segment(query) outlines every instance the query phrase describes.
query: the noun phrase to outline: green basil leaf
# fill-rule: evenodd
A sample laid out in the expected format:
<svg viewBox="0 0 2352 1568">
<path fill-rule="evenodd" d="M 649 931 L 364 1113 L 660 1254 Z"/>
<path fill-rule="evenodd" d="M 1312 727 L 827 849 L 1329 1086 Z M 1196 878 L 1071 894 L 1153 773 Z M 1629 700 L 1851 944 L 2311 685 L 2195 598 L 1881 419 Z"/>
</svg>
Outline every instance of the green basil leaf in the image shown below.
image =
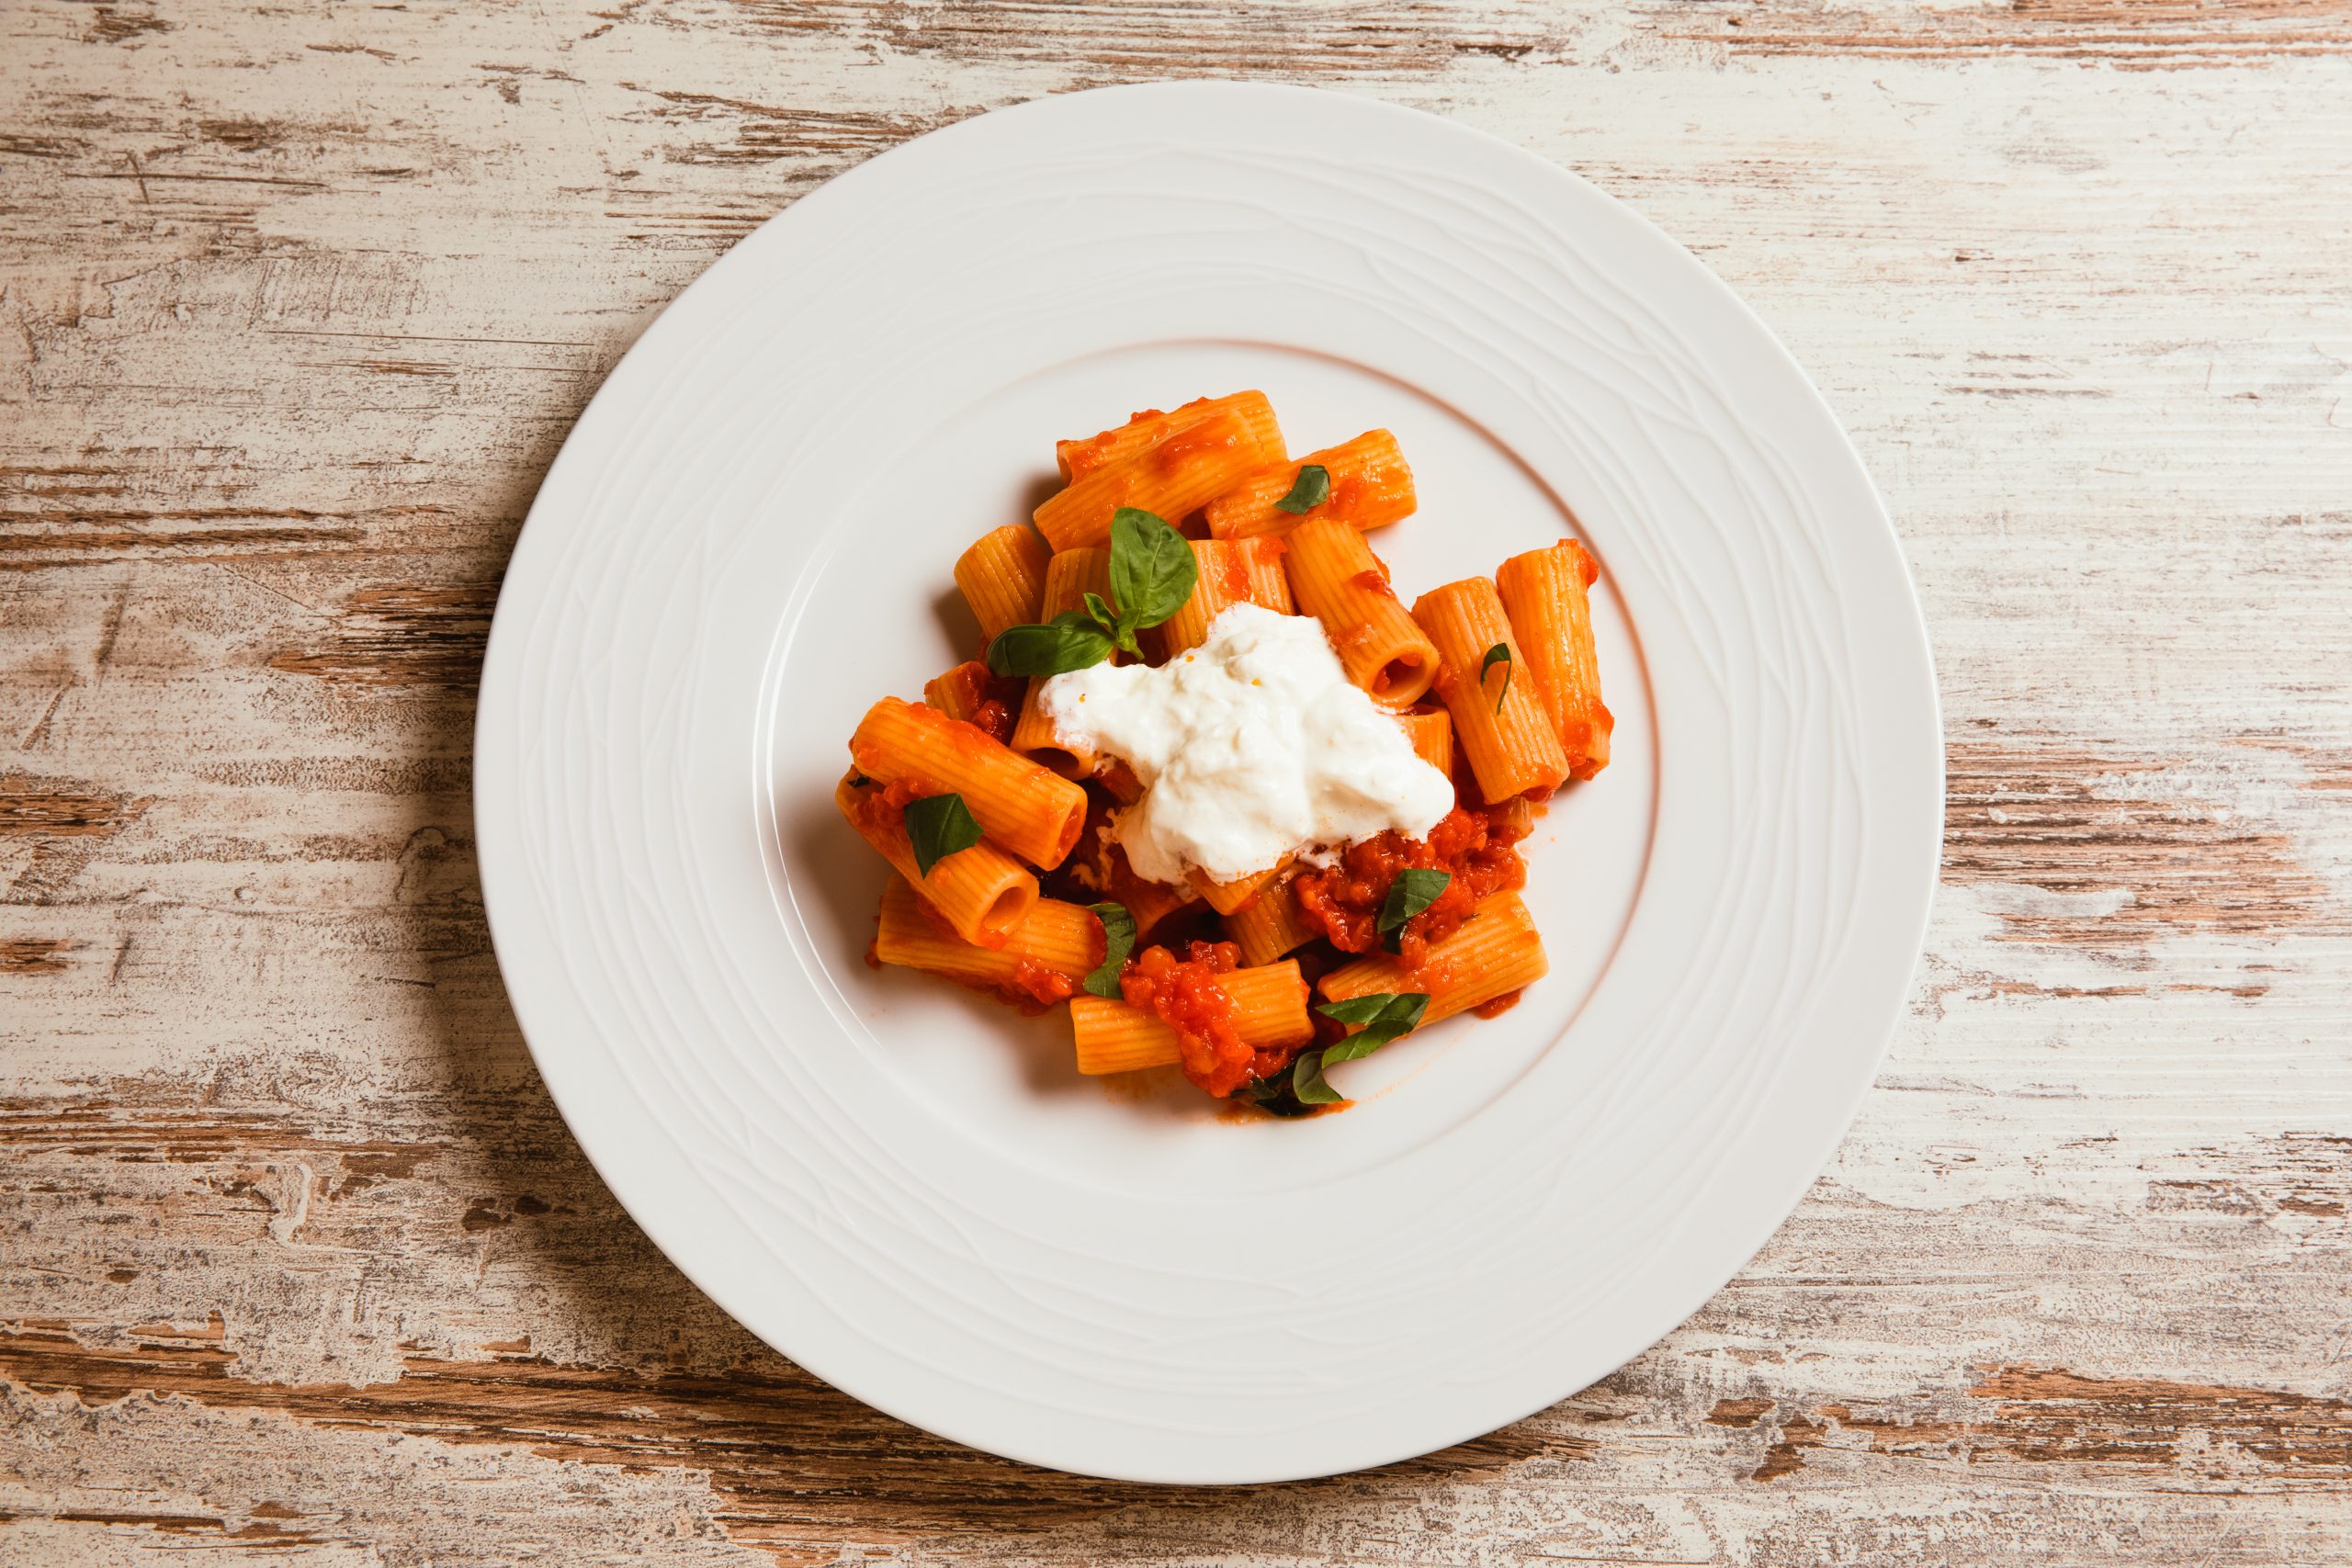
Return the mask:
<svg viewBox="0 0 2352 1568">
<path fill-rule="evenodd" d="M 1048 624 L 1014 626 L 999 634 L 989 645 L 985 660 L 991 671 L 1000 676 L 1048 676 L 1097 665 L 1109 657 L 1114 644 L 1109 633 L 1080 612 L 1066 612 Z"/>
<path fill-rule="evenodd" d="M 1319 1006 L 1317 1010 L 1345 1022 L 1362 1022 L 1363 1028 L 1325 1049 L 1323 1055 L 1325 1065 L 1367 1056 L 1419 1026 L 1430 998 L 1426 993 L 1380 994 Z M 1368 1016 L 1363 1016 L 1362 1003 L 1375 1004 Z M 1348 1008 L 1351 1015 L 1342 1019 L 1334 1008 Z"/>
<path fill-rule="evenodd" d="M 921 878 L 926 878 L 938 861 L 979 843 L 984 832 L 959 794 L 948 794 L 911 800 L 905 808 L 905 823 Z"/>
<path fill-rule="evenodd" d="M 1315 1010 L 1341 1023 L 1370 1023 L 1394 998 L 1394 993 L 1373 993 L 1355 998 L 1318 1004 Z"/>
<path fill-rule="evenodd" d="M 1383 946 L 1392 953 L 1399 951 L 1401 931 L 1407 923 L 1428 908 L 1450 886 L 1451 874 L 1432 869 L 1408 868 L 1398 873 L 1385 897 L 1375 927 L 1384 938 Z"/>
<path fill-rule="evenodd" d="M 1283 498 L 1274 503 L 1277 509 L 1292 514 L 1302 514 L 1328 500 L 1330 491 L 1329 469 L 1321 465 L 1309 464 L 1302 466 L 1292 488 Z"/>
<path fill-rule="evenodd" d="M 1110 636 L 1114 647 L 1132 655 L 1141 654 L 1134 636 L 1135 625 L 1131 618 L 1115 614 L 1099 594 L 1088 591 L 1084 596 L 1088 615 Z"/>
<path fill-rule="evenodd" d="M 1294 1070 L 1283 1070 L 1272 1078 L 1250 1080 L 1234 1092 L 1233 1098 L 1278 1117 L 1295 1118 L 1308 1114 L 1310 1110 L 1295 1098 Z"/>
<path fill-rule="evenodd" d="M 1330 1087 L 1322 1073 L 1323 1051 L 1310 1051 L 1298 1057 L 1293 1071 L 1292 1087 L 1295 1098 L 1304 1105 L 1340 1103 L 1345 1097 Z"/>
<path fill-rule="evenodd" d="M 1132 951 L 1138 931 L 1131 911 L 1118 902 L 1102 902 L 1090 907 L 1102 923 L 1107 943 L 1104 962 L 1084 978 L 1082 985 L 1089 993 L 1116 1000 L 1123 995 L 1119 983 L 1121 969 Z"/>
<path fill-rule="evenodd" d="M 1487 671 L 1498 661 L 1506 667 L 1505 678 L 1496 698 L 1494 711 L 1498 714 L 1504 698 L 1510 689 L 1515 668 L 1508 645 L 1504 643 L 1497 643 L 1486 652 L 1479 670 L 1479 682 L 1483 690 Z"/>
<path fill-rule="evenodd" d="M 1113 598 L 1120 607 L 1119 626 L 1126 632 L 1159 625 L 1180 609 L 1193 593 L 1199 569 L 1190 542 L 1158 515 L 1139 509 L 1122 507 L 1114 514 L 1111 529 L 1110 585 Z"/>
</svg>

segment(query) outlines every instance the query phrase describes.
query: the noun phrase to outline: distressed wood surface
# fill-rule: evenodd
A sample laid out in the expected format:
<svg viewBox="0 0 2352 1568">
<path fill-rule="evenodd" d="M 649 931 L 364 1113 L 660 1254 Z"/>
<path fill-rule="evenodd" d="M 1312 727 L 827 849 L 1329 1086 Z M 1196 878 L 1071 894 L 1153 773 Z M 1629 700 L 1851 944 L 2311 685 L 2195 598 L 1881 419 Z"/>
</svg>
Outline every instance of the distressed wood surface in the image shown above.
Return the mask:
<svg viewBox="0 0 2352 1568">
<path fill-rule="evenodd" d="M 2279 1564 L 2352 1560 L 2352 22 L 2346 0 L 1566 6 L 1377 0 L 1335 7 L 662 0 L 284 7 L 241 0 L 14 0 L 0 15 L 0 1562 L 373 1563 L 989 1562 Z M 1679 235 L 1762 311 L 1824 386 L 1890 500 L 1935 631 L 1951 761 L 1945 876 L 1921 978 L 1881 1082 L 1834 1165 L 1762 1256 L 1685 1327 L 1599 1387 L 1482 1441 L 1380 1472 L 1248 1492 L 1154 1491 L 1033 1472 L 933 1440 L 838 1395 L 754 1342 L 693 1291 L 616 1210 L 551 1111 L 505 1005 L 481 916 L 468 800 L 471 689 L 502 566 L 536 484 L 590 391 L 647 321 L 734 240 L 829 175 L 912 134 L 1044 92 L 1184 73 L 1309 81 L 1450 113 L 1575 166 Z"/>
</svg>

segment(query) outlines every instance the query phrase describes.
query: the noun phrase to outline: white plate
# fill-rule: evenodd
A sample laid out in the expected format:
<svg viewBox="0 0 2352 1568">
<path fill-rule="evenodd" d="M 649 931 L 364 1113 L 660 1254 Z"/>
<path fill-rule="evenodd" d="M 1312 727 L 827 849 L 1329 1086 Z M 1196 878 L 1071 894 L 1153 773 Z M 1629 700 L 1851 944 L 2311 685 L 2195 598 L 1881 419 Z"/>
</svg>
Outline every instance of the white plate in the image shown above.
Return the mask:
<svg viewBox="0 0 2352 1568">
<path fill-rule="evenodd" d="M 481 690 L 476 769 L 481 862 L 502 968 L 542 1074 L 600 1173 L 671 1258 L 746 1326 L 819 1375 L 906 1421 L 1026 1461 L 1123 1478 L 1231 1483 L 1345 1471 L 1443 1447 L 1531 1413 L 1602 1376 L 1677 1325 L 1760 1247 L 1832 1152 L 1878 1062 L 1917 953 L 1938 858 L 1941 758 L 1933 672 L 1914 593 L 1885 513 L 1832 414 L 1770 333 L 1683 250 L 1581 179 L 1471 130 L 1377 103 L 1289 88 L 1191 83 L 1080 93 L 968 120 L 877 158 L 811 194 L 740 244 L 661 317 L 592 402 L 541 490 L 504 582 Z M 1418 472 L 1421 513 L 1376 537 L 1407 596 L 1574 530 L 1602 560 L 1601 667 L 1619 725 L 1613 766 L 1558 801 L 1532 844 L 1530 896 L 1555 971 L 1499 1021 L 1454 1021 L 1334 1074 L 1363 1103 L 1303 1123 L 1227 1120 L 1188 1089 L 1079 1078 L 1062 1016 L 1028 1021 L 938 982 L 864 964 L 882 872 L 830 803 L 855 717 L 882 693 L 908 694 L 976 645 L 948 569 L 971 537 L 1027 513 L 1052 480 L 1051 443 L 1201 394 L 1268 390 L 1296 451 L 1388 425 Z"/>
</svg>

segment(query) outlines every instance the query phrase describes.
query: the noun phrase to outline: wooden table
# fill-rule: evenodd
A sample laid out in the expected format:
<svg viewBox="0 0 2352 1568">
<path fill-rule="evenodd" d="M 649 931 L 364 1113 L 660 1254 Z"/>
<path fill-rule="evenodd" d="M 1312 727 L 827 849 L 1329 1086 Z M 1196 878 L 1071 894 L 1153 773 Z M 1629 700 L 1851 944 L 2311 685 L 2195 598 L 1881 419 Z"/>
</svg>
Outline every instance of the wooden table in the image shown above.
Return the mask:
<svg viewBox="0 0 2352 1568">
<path fill-rule="evenodd" d="M 0 17 L 0 1056 L 7 1078 L 0 1214 L 0 1562 L 390 1563 L 1247 1561 L 1443 1563 L 2322 1563 L 2352 1553 L 2352 93 L 2348 0 L 2033 0 L 1973 9 L 1733 4 L 970 6 L 883 0 L 554 0 L 293 8 L 241 0 L 17 0 Z M 471 693 L 502 566 L 537 481 L 589 393 L 662 305 L 759 221 L 875 151 L 989 107 L 1080 86 L 1184 73 L 1278 77 L 1427 107 L 1538 149 L 1640 207 L 1749 299 L 1817 378 L 1885 491 L 1925 596 L 1940 664 L 1951 779 L 1944 882 L 1913 1006 L 1839 1157 L 1768 1249 L 1694 1320 L 1603 1384 L 1492 1438 L 1381 1472 L 1249 1492 L 1159 1491 L 1036 1472 L 930 1439 L 823 1387 L 752 1339 L 689 1287 L 616 1209 L 549 1107 L 503 998 L 480 907 L 468 795 Z"/>
</svg>

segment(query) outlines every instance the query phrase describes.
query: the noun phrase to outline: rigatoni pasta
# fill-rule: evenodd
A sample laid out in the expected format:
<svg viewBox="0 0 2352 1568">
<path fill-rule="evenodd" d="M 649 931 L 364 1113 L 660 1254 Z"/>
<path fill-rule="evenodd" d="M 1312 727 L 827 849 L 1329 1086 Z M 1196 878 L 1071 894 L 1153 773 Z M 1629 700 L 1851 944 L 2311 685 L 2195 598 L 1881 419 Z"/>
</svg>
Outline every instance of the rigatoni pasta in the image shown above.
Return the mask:
<svg viewBox="0 0 2352 1568">
<path fill-rule="evenodd" d="M 1199 646 L 1206 638 L 1209 624 L 1234 604 L 1251 601 L 1253 582 L 1239 547 L 1229 542 L 1198 539 L 1190 543 L 1197 562 L 1197 576 L 1191 596 L 1159 629 L 1165 655 L 1170 658 Z"/>
<path fill-rule="evenodd" d="M 1608 764 L 1613 717 L 1601 701 L 1589 592 L 1598 577 L 1598 566 L 1578 541 L 1571 539 L 1509 558 L 1498 567 L 1495 577 L 1498 594 L 1518 644 L 1529 661 L 1528 673 L 1560 740 L 1572 779 L 1589 780 Z"/>
<path fill-rule="evenodd" d="M 1261 442 L 1279 448 L 1282 437 L 1272 407 L 1263 392 L 1252 389 L 1222 397 L 1195 400 L 1170 412 L 1147 411 L 1134 415 L 1128 422 L 1083 440 L 1067 439 L 1056 442 L 1057 461 L 1062 481 L 1067 486 L 1099 469 L 1140 454 L 1159 443 L 1221 415 L 1234 415 L 1256 432 Z"/>
<path fill-rule="evenodd" d="M 1072 998 L 1071 1008 L 1078 1071 L 1096 1075 L 1174 1064 L 1182 1058 L 1180 1033 L 1151 1010 L 1125 1002 L 1087 996 Z M 1314 1033 L 1307 1011 L 1308 990 L 1296 962 L 1287 961 L 1261 967 L 1234 969 L 1222 976 L 1222 988 L 1232 1005 L 1231 1029 L 1243 1043 L 1256 1048 L 1302 1043 Z"/>
<path fill-rule="evenodd" d="M 862 773 L 887 783 L 905 781 L 926 795 L 958 794 L 990 840 L 1015 856 L 1045 869 L 1059 864 L 1075 843 L 1087 814 L 1087 795 L 1078 785 L 1020 755 L 974 727 L 922 705 L 885 696 L 870 709 L 851 739 L 852 758 Z"/>
<path fill-rule="evenodd" d="M 1329 1001 L 1339 1002 L 1374 994 L 1410 990 L 1429 996 L 1422 1026 L 1497 1001 L 1531 985 L 1548 972 L 1548 960 L 1530 913 L 1517 892 L 1503 892 L 1486 899 L 1453 934 L 1430 945 L 1419 964 L 1408 966 L 1402 959 L 1385 954 L 1368 957 L 1325 975 L 1317 989 Z"/>
<path fill-rule="evenodd" d="M 1023 689 L 993 675 L 983 662 L 973 660 L 959 665 L 927 682 L 923 689 L 925 705 L 953 719 L 970 724 L 1000 740 L 1009 739 Z"/>
<path fill-rule="evenodd" d="M 1532 791 L 1549 793 L 1567 777 L 1567 765 L 1557 737 L 1530 681 L 1493 582 L 1475 577 L 1431 590 L 1416 600 L 1413 613 L 1444 661 L 1436 686 L 1453 718 L 1454 734 L 1487 800 L 1494 803 Z"/>
<path fill-rule="evenodd" d="M 1006 525 L 990 531 L 965 551 L 955 564 L 953 576 L 986 637 L 992 638 L 1012 626 L 1038 620 L 1047 560 L 1051 552 L 1033 527 Z"/>
<path fill-rule="evenodd" d="M 1287 547 L 1280 537 L 1263 536 L 1236 542 L 1250 583 L 1249 600 L 1284 615 L 1295 613 L 1295 603 L 1283 558 Z"/>
<path fill-rule="evenodd" d="M 1196 871 L 1190 881 L 1193 890 L 1220 915 L 1230 915 L 1257 897 L 1262 889 L 1283 872 L 1288 869 L 1289 863 L 1286 859 L 1272 868 L 1219 883 Z"/>
<path fill-rule="evenodd" d="M 1461 1012 L 1498 1010 L 1545 973 L 1548 961 L 1525 900 L 1523 845 L 1550 792 L 1606 765 L 1612 721 L 1600 695 L 1589 592 L 1597 568 L 1570 540 L 1401 602 L 1363 534 L 1414 512 L 1417 481 L 1393 433 L 1379 428 L 1293 460 L 1265 394 L 1252 389 L 1146 413 L 1055 449 L 1064 488 L 1035 509 L 1035 525 L 989 528 L 955 560 L 953 577 L 989 642 L 982 655 L 926 682 L 922 704 L 881 697 L 856 725 L 836 807 L 888 866 L 869 959 L 965 985 L 1034 1012 L 1069 1005 L 1075 1071 L 1092 1076 L 1173 1066 L 1204 1092 L 1287 1117 L 1346 1105 L 1325 1072 Z"/>
<path fill-rule="evenodd" d="M 1339 446 L 1261 471 L 1207 504 L 1203 517 L 1211 537 L 1231 539 L 1287 534 L 1307 517 L 1321 517 L 1344 523 L 1361 531 L 1390 525 L 1412 514 L 1418 503 L 1413 477 L 1396 437 L 1386 430 L 1373 430 Z M 1325 499 L 1298 512 L 1277 504 L 1293 495 L 1303 469 L 1321 467 L 1328 489 Z"/>
<path fill-rule="evenodd" d="M 1022 922 L 1008 932 L 1003 945 L 993 949 L 974 944 L 946 927 L 901 876 L 892 875 L 882 898 L 873 953 L 880 964 L 922 970 L 1014 998 L 1046 1005 L 1069 998 L 1084 976 L 1104 961 L 1105 939 L 1102 919 L 1084 906 L 1040 897 Z"/>
<path fill-rule="evenodd" d="M 1261 888 L 1256 896 L 1225 916 L 1224 930 L 1236 945 L 1242 964 L 1254 966 L 1270 964 L 1313 940 L 1319 933 L 1302 918 L 1291 888 L 1291 880 L 1287 875 Z"/>
<path fill-rule="evenodd" d="M 1452 720 L 1448 712 L 1442 706 L 1419 705 L 1396 716 L 1411 739 L 1416 754 L 1431 766 L 1452 775 L 1453 750 Z"/>
<path fill-rule="evenodd" d="M 1106 543 L 1115 512 L 1124 507 L 1146 510 L 1170 521 L 1181 520 L 1254 470 L 1283 458 L 1282 438 L 1268 412 L 1262 422 L 1244 408 L 1218 409 L 1197 423 L 1168 429 L 1139 450 L 1089 470 L 1038 507 L 1033 516 L 1038 530 L 1057 552 Z"/>
<path fill-rule="evenodd" d="M 1039 900 L 1035 875 L 1001 851 L 983 841 L 942 857 L 925 871 L 919 863 L 904 820 L 908 798 L 895 786 L 886 786 L 852 773 L 836 787 L 836 807 L 865 840 L 938 911 L 950 929 L 965 941 L 982 947 L 1001 948 Z"/>
<path fill-rule="evenodd" d="M 1379 702 L 1399 709 L 1410 705 L 1428 690 L 1439 669 L 1438 649 L 1396 599 L 1385 569 L 1352 526 L 1328 519 L 1312 519 L 1285 536 L 1287 573 L 1300 610 L 1321 622 L 1351 681 Z"/>
<path fill-rule="evenodd" d="M 1041 599 L 1040 620 L 1050 620 L 1056 615 L 1083 610 L 1090 592 L 1108 601 L 1110 593 L 1108 549 L 1075 548 L 1058 551 L 1049 561 Z M 1093 772 L 1096 761 L 1092 754 L 1063 742 L 1049 719 L 1038 710 L 1039 681 L 1032 680 L 1012 733 L 1011 747 L 1067 778 L 1081 778 Z"/>
</svg>

